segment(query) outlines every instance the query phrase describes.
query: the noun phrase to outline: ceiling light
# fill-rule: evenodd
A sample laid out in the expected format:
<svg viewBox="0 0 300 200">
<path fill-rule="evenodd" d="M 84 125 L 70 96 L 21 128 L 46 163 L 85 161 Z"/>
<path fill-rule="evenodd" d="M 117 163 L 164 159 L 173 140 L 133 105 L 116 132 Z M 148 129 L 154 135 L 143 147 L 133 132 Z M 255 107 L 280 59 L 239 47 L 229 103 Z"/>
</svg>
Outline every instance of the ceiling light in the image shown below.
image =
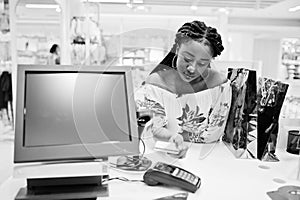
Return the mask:
<svg viewBox="0 0 300 200">
<path fill-rule="evenodd" d="M 226 12 L 227 11 L 226 8 L 219 8 L 218 11 L 221 12 Z"/>
<path fill-rule="evenodd" d="M 129 0 L 83 0 L 81 1 L 86 2 L 101 3 L 128 3 L 131 1 Z"/>
<path fill-rule="evenodd" d="M 190 8 L 190 9 L 195 11 L 196 9 L 197 11 L 198 7 L 194 5 L 193 4 Z"/>
<path fill-rule="evenodd" d="M 145 3 L 142 1 L 144 0 L 132 0 L 132 3 L 139 4 Z"/>
<path fill-rule="evenodd" d="M 25 7 L 28 8 L 42 8 L 49 9 L 47 8 L 51 9 L 55 9 L 59 8 L 59 5 L 53 4 L 26 4 Z"/>
<path fill-rule="evenodd" d="M 296 6 L 291 8 L 290 7 L 289 12 L 294 12 L 300 10 L 300 6 Z"/>
<path fill-rule="evenodd" d="M 229 10 L 226 8 L 220 8 L 217 10 L 221 13 L 225 13 L 227 16 L 229 14 Z"/>
<path fill-rule="evenodd" d="M 56 12 L 60 13 L 61 12 L 61 8 L 59 7 L 57 7 L 56 10 Z"/>
<path fill-rule="evenodd" d="M 136 7 L 138 10 L 145 10 L 145 6 L 141 5 Z"/>
<path fill-rule="evenodd" d="M 127 7 L 132 8 L 133 8 L 133 7 L 132 3 L 127 3 L 127 5 L 126 3 Z"/>
</svg>

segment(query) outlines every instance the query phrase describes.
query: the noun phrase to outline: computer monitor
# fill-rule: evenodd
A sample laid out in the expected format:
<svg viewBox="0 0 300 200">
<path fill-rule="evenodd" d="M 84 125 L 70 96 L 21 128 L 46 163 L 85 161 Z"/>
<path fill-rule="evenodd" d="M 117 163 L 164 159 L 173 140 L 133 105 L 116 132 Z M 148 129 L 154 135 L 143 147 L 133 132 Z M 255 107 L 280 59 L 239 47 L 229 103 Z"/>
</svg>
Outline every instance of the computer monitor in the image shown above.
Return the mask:
<svg viewBox="0 0 300 200">
<path fill-rule="evenodd" d="M 137 154 L 139 153 L 138 131 L 134 99 L 132 80 L 130 68 L 119 67 L 83 66 L 65 66 L 59 65 L 55 66 L 35 65 L 19 65 L 17 73 L 16 123 L 15 126 L 15 140 L 14 163 L 63 161 L 76 160 L 89 160 L 106 158 L 110 156 Z"/>
<path fill-rule="evenodd" d="M 89 159 L 101 158 L 110 156 L 134 154 L 138 154 L 138 131 L 137 126 L 133 92 L 132 80 L 130 69 L 122 67 L 112 67 L 106 68 L 97 66 L 91 67 L 57 66 L 27 65 L 18 65 L 17 82 L 15 150 L 14 163 L 27 162 L 68 160 Z"/>
</svg>

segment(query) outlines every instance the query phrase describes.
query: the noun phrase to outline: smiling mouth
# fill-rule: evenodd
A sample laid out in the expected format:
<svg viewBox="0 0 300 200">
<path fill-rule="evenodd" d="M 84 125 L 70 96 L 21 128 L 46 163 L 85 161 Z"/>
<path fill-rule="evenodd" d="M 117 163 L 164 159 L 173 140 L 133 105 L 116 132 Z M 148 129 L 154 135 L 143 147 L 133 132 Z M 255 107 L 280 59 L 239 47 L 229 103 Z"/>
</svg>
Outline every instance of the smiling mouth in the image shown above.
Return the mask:
<svg viewBox="0 0 300 200">
<path fill-rule="evenodd" d="M 189 79 L 190 79 L 194 78 L 194 75 L 187 72 L 183 72 L 183 73 L 185 76 L 186 77 Z"/>
</svg>

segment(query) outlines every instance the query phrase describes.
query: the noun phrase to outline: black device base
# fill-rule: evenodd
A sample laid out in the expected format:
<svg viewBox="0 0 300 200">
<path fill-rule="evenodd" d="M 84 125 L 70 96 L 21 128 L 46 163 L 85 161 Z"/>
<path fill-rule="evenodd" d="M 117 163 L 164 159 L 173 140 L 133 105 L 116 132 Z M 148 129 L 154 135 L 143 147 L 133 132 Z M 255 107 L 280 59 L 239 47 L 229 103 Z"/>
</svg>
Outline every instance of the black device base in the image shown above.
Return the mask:
<svg viewBox="0 0 300 200">
<path fill-rule="evenodd" d="M 104 176 L 95 176 L 77 177 L 55 178 L 30 179 L 27 179 L 27 187 L 21 188 L 14 200 L 38 200 L 36 199 L 43 200 L 47 199 L 60 200 L 83 199 L 88 200 L 97 199 L 97 197 L 106 197 L 109 195 L 108 188 L 108 184 L 102 184 L 102 180 L 108 178 L 108 175 Z"/>
</svg>

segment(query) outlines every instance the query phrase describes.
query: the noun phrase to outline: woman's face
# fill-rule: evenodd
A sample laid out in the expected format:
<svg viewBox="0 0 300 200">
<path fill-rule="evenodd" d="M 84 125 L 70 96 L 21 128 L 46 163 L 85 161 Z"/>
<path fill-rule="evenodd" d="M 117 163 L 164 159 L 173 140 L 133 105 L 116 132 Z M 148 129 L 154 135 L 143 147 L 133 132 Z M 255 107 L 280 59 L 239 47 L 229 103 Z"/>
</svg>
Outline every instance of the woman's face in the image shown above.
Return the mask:
<svg viewBox="0 0 300 200">
<path fill-rule="evenodd" d="M 191 82 L 199 77 L 203 77 L 207 76 L 207 69 L 209 66 L 210 62 L 212 58 L 212 54 L 211 50 L 209 46 L 199 42 L 197 41 L 191 40 L 189 41 L 181 44 L 177 50 L 177 62 L 176 64 L 178 73 L 183 80 L 187 82 Z"/>
</svg>

